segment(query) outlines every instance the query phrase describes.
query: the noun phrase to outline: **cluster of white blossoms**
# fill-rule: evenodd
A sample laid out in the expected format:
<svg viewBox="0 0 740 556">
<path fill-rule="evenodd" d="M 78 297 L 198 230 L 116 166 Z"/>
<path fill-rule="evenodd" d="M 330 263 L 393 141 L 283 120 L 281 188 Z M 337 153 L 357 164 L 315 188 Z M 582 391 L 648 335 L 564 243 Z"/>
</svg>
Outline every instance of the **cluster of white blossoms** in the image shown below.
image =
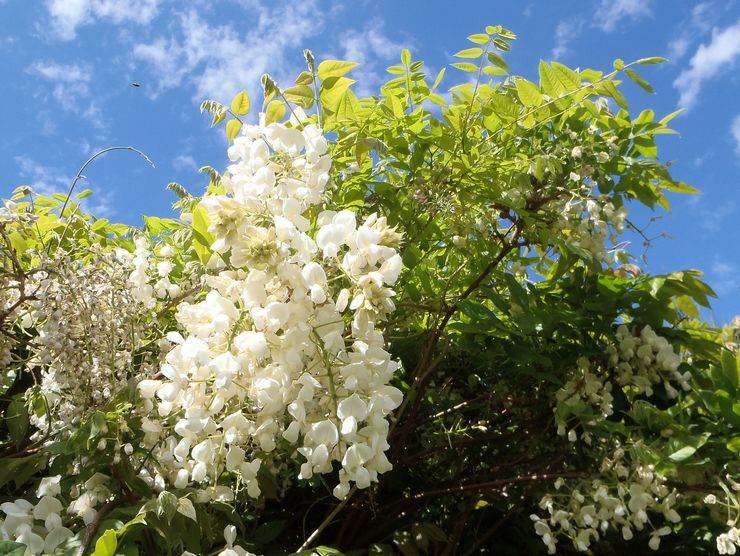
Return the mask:
<svg viewBox="0 0 740 556">
<path fill-rule="evenodd" d="M 531 515 L 536 532 L 542 539 L 551 554 L 555 554 L 559 536 L 570 538 L 577 551 L 588 551 L 592 543 L 601 539 L 611 531 L 618 530 L 626 541 L 632 539 L 635 531 L 650 530 L 649 548 L 658 550 L 661 538 L 673 532 L 670 526 L 654 527 L 651 522 L 650 515 L 659 515 L 669 523 L 678 523 L 682 519 L 675 509 L 677 492 L 665 486 L 665 479 L 655 474 L 651 465 L 632 468 L 624 462 L 624 451 L 619 447 L 612 457 L 604 460 L 601 470 L 609 478 L 604 481 L 597 479 L 587 483 L 581 482 L 571 489 L 566 481 L 559 479 L 555 482 L 556 493 L 547 495 L 540 501 L 540 509 L 547 510 L 548 516 Z"/>
<path fill-rule="evenodd" d="M 625 205 L 617 208 L 606 198 L 589 198 L 585 200 L 580 199 L 572 200 L 564 203 L 560 212 L 560 218 L 553 226 L 553 231 L 563 236 L 567 242 L 574 246 L 588 251 L 598 261 L 607 262 L 608 256 L 606 245 L 607 240 L 613 244 L 617 243 L 617 236 L 623 232 L 628 211 Z"/>
<path fill-rule="evenodd" d="M 27 548 L 26 553 L 31 555 L 54 553 L 59 545 L 69 538 L 73 536 L 73 532 L 62 524 L 63 503 L 58 497 L 61 492 L 59 483 L 61 476 L 55 476 L 42 479 L 36 491 L 38 501 L 34 504 L 24 499 L 19 499 L 1 504 L 0 508 L 4 514 L 4 519 L 0 520 L 0 539 L 25 544 Z"/>
<path fill-rule="evenodd" d="M 76 260 L 64 254 L 55 255 L 47 264 L 54 272 L 39 272 L 33 276 L 38 288 L 21 321 L 37 330 L 37 348 L 28 364 L 29 370 L 37 370 L 41 379 L 41 387 L 50 410 L 41 416 L 32 415 L 32 422 L 39 430 L 36 434 L 41 437 L 49 428 L 57 433 L 74 430 L 80 421 L 102 406 L 122 389 L 126 388 L 135 352 L 147 336 L 145 317 L 148 308 L 137 299 L 136 286 L 130 283 L 131 261 L 120 253 L 104 252 L 98 244 L 89 248 L 88 261 Z M 154 368 L 144 362 L 140 371 L 145 372 Z"/>
<path fill-rule="evenodd" d="M 674 387 L 674 383 L 687 392 L 690 388 L 690 375 L 688 371 L 683 373 L 679 372 L 680 359 L 667 339 L 656 334 L 649 325 L 631 330 L 625 324 L 617 327 L 615 343 L 606 345 L 604 361 L 590 360 L 584 357 L 579 358 L 574 374 L 556 394 L 557 406 L 555 411 L 559 434 L 566 434 L 567 420 L 583 402 L 598 409 L 601 419 L 613 413 L 613 400 L 612 389 L 614 383 L 623 388 L 636 394 L 652 395 L 654 385 L 662 383 L 668 396 L 675 399 L 679 391 Z M 574 428 L 567 432 L 570 440 L 575 441 L 578 436 Z"/>
<path fill-rule="evenodd" d="M 740 548 L 740 530 L 733 524 L 726 533 L 719 534 L 716 540 L 716 545 L 719 554 L 728 554 L 732 555 L 736 554 L 738 546 Z"/>
<path fill-rule="evenodd" d="M 169 333 L 170 348 L 158 378 L 148 378 L 138 383 L 146 445 L 159 465 L 153 472 L 155 484 L 165 481 L 177 488 L 196 486 L 199 501 L 233 499 L 236 491 L 245 490 L 251 498 L 261 495 L 256 474 L 272 460 L 291 458 L 301 463 L 298 478 L 309 479 L 315 474 L 331 472 L 335 461 L 342 464 L 334 495 L 344 499 L 352 482 L 364 489 L 391 467 L 386 457 L 389 413 L 401 403 L 401 392 L 388 384 L 398 366 L 386 351 L 384 337 L 375 325 L 394 309 L 392 287 L 403 266 L 396 250 L 401 238 L 383 217 L 373 215 L 358 224 L 354 211 L 322 211 L 331 163 L 326 140 L 316 125 L 296 129 L 274 123 L 267 126 L 247 126 L 228 151 L 232 163 L 222 180 L 223 194 L 208 194 L 198 206 L 209 218 L 215 256 L 208 265 L 219 273 L 206 277 L 206 297 L 197 303 L 180 303 L 176 317 L 183 333 Z"/>
</svg>

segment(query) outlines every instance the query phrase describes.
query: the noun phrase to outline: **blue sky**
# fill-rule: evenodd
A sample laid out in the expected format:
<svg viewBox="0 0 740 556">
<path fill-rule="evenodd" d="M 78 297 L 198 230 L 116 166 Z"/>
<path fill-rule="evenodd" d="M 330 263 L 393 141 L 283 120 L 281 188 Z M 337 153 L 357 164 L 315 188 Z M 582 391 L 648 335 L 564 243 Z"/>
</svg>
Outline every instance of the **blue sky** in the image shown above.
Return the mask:
<svg viewBox="0 0 740 556">
<path fill-rule="evenodd" d="M 91 153 L 110 145 L 130 145 L 145 151 L 156 163 L 155 170 L 131 153 L 113 153 L 101 158 L 86 174 L 86 186 L 95 189 L 88 205 L 99 215 L 132 224 L 143 214 L 168 215 L 174 196 L 164 187 L 174 180 L 198 194 L 206 181 L 196 170 L 205 163 L 221 169 L 226 165 L 224 132 L 209 130 L 209 119 L 199 114 L 198 105 L 204 97 L 227 101 L 243 87 L 259 102 L 259 77 L 266 71 L 285 85 L 302 69 L 302 48 L 310 48 L 317 57 L 349 59 L 363 63 L 354 73 L 362 93 L 370 93 L 385 77 L 384 68 L 395 62 L 404 46 L 435 70 L 453 61 L 451 54 L 466 46 L 465 37 L 489 24 L 502 24 L 520 36 L 508 58 L 511 71 L 535 79 L 538 59 L 557 59 L 573 67 L 608 69 L 617 56 L 628 61 L 647 56 L 667 56 L 671 62 L 641 70 L 657 91 L 653 96 L 627 84 L 631 112 L 651 106 L 660 117 L 682 107 L 687 110 L 672 123 L 681 135 L 660 138 L 660 160 L 673 162 L 673 176 L 702 190 L 698 197 L 671 196 L 673 211 L 649 225 L 648 236 L 670 235 L 656 240 L 647 257 L 649 271 L 658 273 L 687 268 L 701 268 L 720 297 L 707 317 L 717 323 L 727 322 L 740 311 L 740 81 L 740 1 L 633 0 L 483 1 L 446 2 L 435 0 L 324 2 L 320 0 L 236 0 L 175 2 L 170 0 L 0 0 L 0 154 L 0 196 L 7 197 L 15 186 L 25 183 L 45 192 L 66 190 L 80 165 Z M 642 211 L 635 217 L 645 225 L 651 215 Z M 635 241 L 632 252 L 642 254 L 642 246 Z"/>
</svg>

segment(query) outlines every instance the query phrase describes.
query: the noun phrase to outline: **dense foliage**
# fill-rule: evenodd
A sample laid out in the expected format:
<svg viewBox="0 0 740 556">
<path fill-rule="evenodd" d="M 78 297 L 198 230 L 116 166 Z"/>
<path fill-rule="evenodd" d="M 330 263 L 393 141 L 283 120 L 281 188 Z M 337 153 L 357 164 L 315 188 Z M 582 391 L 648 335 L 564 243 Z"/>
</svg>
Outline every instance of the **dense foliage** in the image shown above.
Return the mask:
<svg viewBox="0 0 740 556">
<path fill-rule="evenodd" d="M 635 68 L 663 60 L 615 61 L 612 73 L 540 62 L 538 84 L 509 74 L 504 57 L 515 35 L 500 27 L 486 27 L 452 65 L 459 84 L 442 91 L 445 69 L 432 80 L 406 50 L 376 97 L 357 98 L 349 61 L 317 61 L 306 51 L 307 69 L 287 88 L 264 76 L 265 102 L 257 124 L 245 123 L 251 101 L 244 91 L 227 106 L 211 100 L 202 103 L 214 126 L 225 122 L 230 164 L 224 173 L 205 166 L 209 184 L 202 198 L 173 183 L 178 219 L 147 217 L 138 229 L 84 214 L 83 193 L 43 197 L 22 186 L 0 211 L 0 397 L 0 554 L 321 554 L 511 554 L 586 551 L 615 554 L 624 548 L 734 554 L 740 543 L 740 426 L 738 328 L 713 329 L 700 321 L 698 309 L 714 295 L 695 269 L 657 276 L 647 274 L 621 234 L 642 232 L 629 217 L 630 206 L 669 209 L 668 193 L 693 193 L 659 161 L 655 137 L 668 132 L 673 113 L 659 120 L 650 109 L 632 117 L 619 86 L 623 76 L 652 91 Z"/>
</svg>

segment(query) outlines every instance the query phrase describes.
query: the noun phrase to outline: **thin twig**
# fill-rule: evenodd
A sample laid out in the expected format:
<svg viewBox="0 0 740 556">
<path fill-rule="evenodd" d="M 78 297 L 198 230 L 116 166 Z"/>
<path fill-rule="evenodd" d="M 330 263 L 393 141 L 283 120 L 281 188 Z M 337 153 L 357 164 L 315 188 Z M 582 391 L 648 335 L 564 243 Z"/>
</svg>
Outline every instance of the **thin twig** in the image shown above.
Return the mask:
<svg viewBox="0 0 740 556">
<path fill-rule="evenodd" d="M 334 519 L 348 502 L 357 490 L 357 486 L 355 484 L 351 489 L 345 498 L 336 505 L 334 509 L 330 512 L 317 528 L 315 529 L 298 550 L 298 552 L 305 550 L 310 547 L 323 531 Z"/>
<path fill-rule="evenodd" d="M 112 151 L 122 150 L 126 150 L 134 152 L 143 158 L 154 168 L 155 166 L 153 162 L 145 153 L 140 150 L 130 146 L 113 146 L 101 150 L 92 155 L 82 166 L 76 175 L 71 185 L 60 212 L 60 218 L 64 216 L 64 212 L 71 198 L 73 192 L 79 180 L 83 178 L 83 173 L 87 167 L 97 158 L 102 155 Z M 65 227 L 59 240 L 59 245 L 61 245 L 71 221 L 69 218 L 67 224 Z M 47 247 L 47 254 L 49 253 L 50 243 Z M 70 216 L 70 219 L 74 214 L 74 210 Z"/>
</svg>

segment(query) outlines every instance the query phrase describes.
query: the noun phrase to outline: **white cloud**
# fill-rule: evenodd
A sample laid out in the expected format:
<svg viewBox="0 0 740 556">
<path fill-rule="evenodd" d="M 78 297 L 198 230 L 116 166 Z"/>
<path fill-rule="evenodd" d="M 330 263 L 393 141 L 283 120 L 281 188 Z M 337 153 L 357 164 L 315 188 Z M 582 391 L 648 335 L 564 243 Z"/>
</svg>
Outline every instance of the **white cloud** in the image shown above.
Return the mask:
<svg viewBox="0 0 740 556">
<path fill-rule="evenodd" d="M 740 269 L 735 265 L 727 261 L 720 258 L 720 256 L 715 254 L 711 268 L 713 279 L 711 284 L 718 294 L 721 296 L 729 294 L 734 290 L 740 291 Z"/>
<path fill-rule="evenodd" d="M 339 46 L 341 50 L 341 58 L 360 63 L 359 67 L 352 71 L 352 75 L 357 81 L 357 91 L 360 96 L 366 96 L 377 92 L 376 88 L 384 79 L 385 67 L 394 63 L 400 63 L 400 54 L 403 48 L 409 48 L 411 45 L 394 41 L 384 33 L 382 19 L 373 19 L 362 29 L 347 30 L 339 38 Z"/>
<path fill-rule="evenodd" d="M 51 94 L 63 109 L 82 116 L 98 129 L 104 129 L 104 125 L 101 110 L 94 100 L 90 100 L 91 95 L 90 86 L 92 75 L 89 67 L 85 65 L 69 64 L 60 64 L 49 61 L 37 61 L 26 69 L 27 73 L 52 84 Z"/>
<path fill-rule="evenodd" d="M 306 39 L 321 32 L 323 21 L 321 11 L 313 0 L 296 4 L 264 5 L 251 1 L 249 8 L 250 24 L 238 27 L 248 29 L 243 33 L 230 24 L 213 27 L 193 9 L 178 16 L 176 32 L 167 39 L 161 37 L 150 43 L 141 43 L 134 46 L 134 57 L 150 65 L 157 84 L 153 96 L 185 83 L 194 87 L 194 99 L 213 98 L 228 102 L 234 94 L 245 87 L 252 92 L 256 91 L 262 74 L 269 71 L 283 84 L 291 83 L 301 68 L 291 66 L 286 55 L 287 50 L 304 46 Z"/>
<path fill-rule="evenodd" d="M 74 177 L 55 167 L 41 165 L 28 156 L 16 156 L 14 160 L 18 166 L 20 175 L 37 194 L 49 196 L 55 193 L 67 194 Z M 95 189 L 93 195 L 81 201 L 82 210 L 93 214 L 97 217 L 109 217 L 114 214 L 112 193 L 101 191 Z M 76 193 L 85 189 L 85 182 L 82 180 L 77 182 Z"/>
<path fill-rule="evenodd" d="M 571 51 L 570 44 L 582 30 L 584 22 L 581 18 L 568 21 L 563 21 L 559 22 L 555 30 L 555 45 L 551 52 L 552 59 L 561 59 Z"/>
<path fill-rule="evenodd" d="M 706 81 L 718 75 L 720 71 L 731 66 L 740 55 L 740 22 L 739 22 L 721 31 L 714 29 L 711 40 L 708 44 L 701 44 L 690 60 L 689 68 L 681 72 L 674 82 L 674 87 L 680 91 L 679 105 L 689 109 L 696 101 L 701 89 Z"/>
<path fill-rule="evenodd" d="M 601 0 L 596 10 L 595 17 L 596 18 L 595 25 L 605 31 L 609 32 L 614 31 L 622 20 L 626 18 L 634 20 L 651 14 L 651 0 Z"/>
<path fill-rule="evenodd" d="M 668 58 L 675 63 L 685 55 L 694 42 L 695 42 L 703 35 L 709 32 L 718 17 L 718 11 L 714 3 L 710 1 L 700 3 L 693 7 L 689 17 L 681 21 L 677 26 L 678 31 L 677 36 L 668 43 Z"/>
<path fill-rule="evenodd" d="M 97 20 L 107 21 L 116 24 L 131 22 L 142 24 L 149 24 L 157 14 L 158 6 L 161 0 L 46 0 L 46 7 L 51 19 L 51 29 L 60 38 L 64 40 L 71 40 L 75 38 L 78 27 L 94 23 Z"/>
<path fill-rule="evenodd" d="M 699 226 L 705 231 L 714 234 L 721 232 L 724 227 L 725 221 L 736 213 L 737 207 L 735 201 L 730 201 L 714 206 L 709 209 L 701 209 L 699 212 Z"/>
<path fill-rule="evenodd" d="M 733 119 L 730 130 L 733 139 L 735 144 L 735 150 L 738 155 L 740 155 L 740 114 Z"/>
<path fill-rule="evenodd" d="M 185 154 L 181 154 L 173 159 L 172 164 L 173 168 L 178 171 L 182 171 L 187 169 L 191 169 L 197 171 L 199 167 L 197 165 L 193 157 Z"/>
</svg>

